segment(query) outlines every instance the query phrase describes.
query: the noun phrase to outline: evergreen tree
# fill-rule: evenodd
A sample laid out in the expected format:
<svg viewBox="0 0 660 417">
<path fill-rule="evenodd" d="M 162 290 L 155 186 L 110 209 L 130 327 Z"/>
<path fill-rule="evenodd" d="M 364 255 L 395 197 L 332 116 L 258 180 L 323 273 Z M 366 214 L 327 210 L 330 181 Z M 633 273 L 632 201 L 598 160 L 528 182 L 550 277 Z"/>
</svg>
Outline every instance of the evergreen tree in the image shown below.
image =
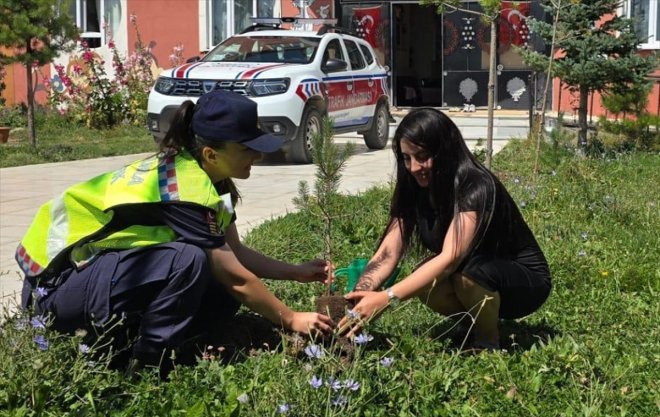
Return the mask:
<svg viewBox="0 0 660 417">
<path fill-rule="evenodd" d="M 644 82 L 644 78 L 655 66 L 654 56 L 644 57 L 636 53 L 641 40 L 634 32 L 633 20 L 617 15 L 617 7 L 621 4 L 621 0 L 591 0 L 559 2 L 551 0 L 542 0 L 541 3 L 548 13 L 559 15 L 555 25 L 530 18 L 529 27 L 547 44 L 552 44 L 553 30 L 556 31 L 555 42 L 556 52 L 550 76 L 560 78 L 571 90 L 579 92 L 579 125 L 578 146 L 583 150 L 587 143 L 587 131 L 588 93 L 595 91 L 605 93 L 625 85 L 637 85 Z M 524 61 L 529 65 L 540 71 L 547 69 L 550 57 L 542 53 L 530 50 L 521 50 Z"/>
<path fill-rule="evenodd" d="M 16 63 L 22 64 L 27 69 L 27 109 L 28 133 L 31 143 L 36 146 L 36 139 L 34 123 L 34 88 L 32 68 L 36 66 L 41 66 L 49 63 L 62 52 L 73 48 L 74 42 L 78 35 L 78 30 L 72 18 L 68 13 L 70 1 L 64 0 L 0 0 L 0 46 L 4 46 L 10 51 L 6 54 L 0 53 L 0 64 L 5 65 Z"/>
</svg>

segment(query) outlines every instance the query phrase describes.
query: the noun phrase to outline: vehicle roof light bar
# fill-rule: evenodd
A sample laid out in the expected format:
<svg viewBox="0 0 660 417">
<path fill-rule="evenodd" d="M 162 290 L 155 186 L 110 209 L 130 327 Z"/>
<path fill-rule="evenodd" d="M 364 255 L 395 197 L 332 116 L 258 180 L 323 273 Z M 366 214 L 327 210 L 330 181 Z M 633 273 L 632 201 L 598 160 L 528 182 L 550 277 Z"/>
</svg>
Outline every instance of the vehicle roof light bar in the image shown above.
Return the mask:
<svg viewBox="0 0 660 417">
<path fill-rule="evenodd" d="M 290 23 L 298 25 L 308 24 L 315 25 L 336 25 L 338 21 L 337 19 L 327 19 L 309 18 L 287 17 L 282 17 L 278 18 L 274 17 L 251 17 L 251 21 L 257 24 L 264 24 L 279 25 L 285 23 Z"/>
</svg>

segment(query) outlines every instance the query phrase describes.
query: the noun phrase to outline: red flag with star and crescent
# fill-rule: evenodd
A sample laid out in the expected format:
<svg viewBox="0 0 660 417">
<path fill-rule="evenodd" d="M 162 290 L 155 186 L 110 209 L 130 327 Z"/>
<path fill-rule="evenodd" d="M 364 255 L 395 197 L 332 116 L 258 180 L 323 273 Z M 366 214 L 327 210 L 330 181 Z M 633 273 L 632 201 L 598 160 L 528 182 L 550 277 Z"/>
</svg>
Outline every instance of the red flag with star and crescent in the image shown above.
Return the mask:
<svg viewBox="0 0 660 417">
<path fill-rule="evenodd" d="M 370 44 L 373 48 L 377 48 L 377 31 L 381 22 L 381 15 L 380 6 L 374 6 L 376 7 L 360 8 L 354 9 L 354 15 L 356 22 L 356 30 L 358 34 Z"/>
</svg>

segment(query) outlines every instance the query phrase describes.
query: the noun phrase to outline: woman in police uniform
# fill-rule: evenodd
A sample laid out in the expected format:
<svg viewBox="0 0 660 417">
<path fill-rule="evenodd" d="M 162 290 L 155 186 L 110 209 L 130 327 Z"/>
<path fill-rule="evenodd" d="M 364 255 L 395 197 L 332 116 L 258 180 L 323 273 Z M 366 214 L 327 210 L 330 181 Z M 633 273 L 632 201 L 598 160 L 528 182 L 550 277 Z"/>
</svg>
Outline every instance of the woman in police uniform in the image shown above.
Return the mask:
<svg viewBox="0 0 660 417">
<path fill-rule="evenodd" d="M 26 275 L 23 293 L 23 307 L 34 306 L 36 314 L 50 314 L 56 329 L 67 332 L 85 328 L 92 334 L 101 333 L 111 327 L 136 333 L 137 337 L 132 347 L 133 357 L 146 363 L 158 363 L 163 354 L 178 348 L 188 339 L 217 323 L 232 319 L 241 303 L 277 325 L 301 333 L 330 333 L 333 323 L 326 315 L 292 311 L 270 292 L 258 277 L 314 282 L 326 280 L 328 265 L 319 259 L 295 266 L 274 260 L 243 245 L 236 228 L 233 208 L 239 196 L 231 178 L 244 179 L 250 177 L 250 168 L 263 152 L 274 152 L 282 146 L 282 140 L 258 130 L 256 104 L 244 96 L 224 91 L 214 91 L 201 97 L 195 106 L 190 100 L 181 105 L 163 142 L 159 154 L 68 188 L 62 195 L 42 206 L 18 248 L 16 258 Z"/>
</svg>

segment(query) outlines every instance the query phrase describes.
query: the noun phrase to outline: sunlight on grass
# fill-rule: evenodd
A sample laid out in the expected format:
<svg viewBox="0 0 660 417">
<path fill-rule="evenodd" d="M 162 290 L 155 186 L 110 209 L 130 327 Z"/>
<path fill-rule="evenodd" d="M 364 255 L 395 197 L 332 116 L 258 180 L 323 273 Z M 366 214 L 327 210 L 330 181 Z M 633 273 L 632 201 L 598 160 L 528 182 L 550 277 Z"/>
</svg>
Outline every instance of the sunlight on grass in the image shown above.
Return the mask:
<svg viewBox="0 0 660 417">
<path fill-rule="evenodd" d="M 14 317 L 0 329 L 0 408 L 12 415 L 77 415 L 148 416 L 176 415 L 409 416 L 516 416 L 657 415 L 660 344 L 658 293 L 660 289 L 657 251 L 660 155 L 649 153 L 634 153 L 589 159 L 574 156 L 569 148 L 544 148 L 540 174 L 532 174 L 534 143 L 512 142 L 495 159 L 494 168 L 522 210 L 545 253 L 553 274 L 553 293 L 541 310 L 522 320 L 501 323 L 502 352 L 469 355 L 458 351 L 454 320 L 440 318 L 414 299 L 368 326 L 369 337 L 350 354 L 334 349 L 333 344 L 282 335 L 279 348 L 262 346 L 236 353 L 228 363 L 219 360 L 223 346 L 214 346 L 195 367 L 179 367 L 161 383 L 150 369 L 132 379 L 105 368 L 106 359 L 82 347 L 83 335 L 71 337 L 53 334 L 39 317 Z M 387 185 L 356 196 L 341 196 L 345 214 L 335 225 L 335 262 L 339 267 L 357 256 L 372 254 L 386 221 L 391 189 Z M 317 236 L 322 224 L 317 217 L 301 211 L 267 222 L 247 235 L 246 244 L 275 257 L 295 263 L 318 255 L 324 248 Z M 311 310 L 322 287 L 275 281 L 267 284 L 293 309 Z M 425 253 L 410 256 L 403 265 L 402 278 Z"/>
</svg>

